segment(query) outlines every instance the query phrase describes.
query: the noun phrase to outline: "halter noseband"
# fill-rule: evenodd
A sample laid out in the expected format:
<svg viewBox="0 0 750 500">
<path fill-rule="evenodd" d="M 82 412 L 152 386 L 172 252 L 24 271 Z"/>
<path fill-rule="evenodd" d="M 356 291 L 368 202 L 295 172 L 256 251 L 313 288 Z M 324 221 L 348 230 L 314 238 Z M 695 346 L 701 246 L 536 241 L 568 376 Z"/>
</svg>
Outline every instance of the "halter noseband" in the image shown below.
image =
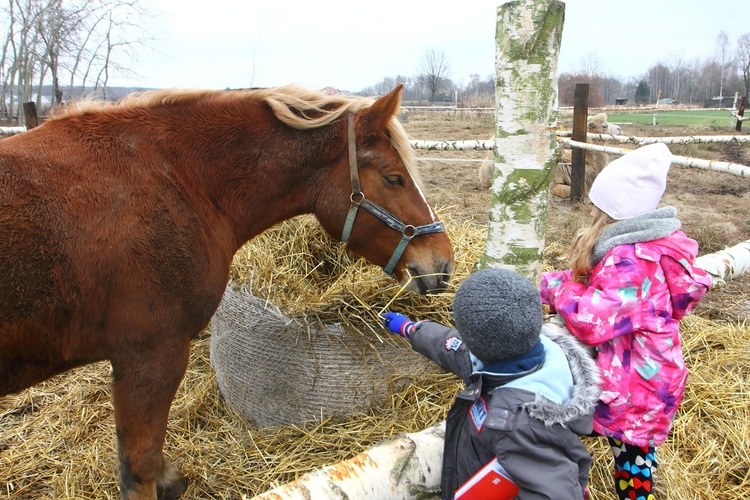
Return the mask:
<svg viewBox="0 0 750 500">
<path fill-rule="evenodd" d="M 439 221 L 417 227 L 405 224 L 389 212 L 380 206 L 368 200 L 362 192 L 360 186 L 356 153 L 356 142 L 354 124 L 354 113 L 348 113 L 348 152 L 352 192 L 350 196 L 350 206 L 342 233 L 341 241 L 346 243 L 351 233 L 357 212 L 360 207 L 366 210 L 393 229 L 400 232 L 402 236 L 389 261 L 383 269 L 386 274 L 393 276 L 393 270 L 401 257 L 411 239 L 418 235 L 445 232 L 444 223 Z"/>
</svg>

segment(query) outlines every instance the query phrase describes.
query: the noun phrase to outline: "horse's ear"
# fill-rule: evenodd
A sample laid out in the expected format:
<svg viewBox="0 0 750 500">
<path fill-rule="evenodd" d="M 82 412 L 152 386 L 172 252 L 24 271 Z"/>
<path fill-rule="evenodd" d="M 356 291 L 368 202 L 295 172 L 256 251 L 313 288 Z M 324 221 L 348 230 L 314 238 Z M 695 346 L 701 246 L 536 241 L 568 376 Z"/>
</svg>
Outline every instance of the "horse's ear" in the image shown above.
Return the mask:
<svg viewBox="0 0 750 500">
<path fill-rule="evenodd" d="M 362 115 L 358 125 L 358 135 L 365 136 L 375 135 L 380 133 L 385 130 L 391 118 L 398 113 L 400 106 L 403 84 L 398 84 L 391 92 L 379 98 L 369 107 L 362 110 Z"/>
</svg>

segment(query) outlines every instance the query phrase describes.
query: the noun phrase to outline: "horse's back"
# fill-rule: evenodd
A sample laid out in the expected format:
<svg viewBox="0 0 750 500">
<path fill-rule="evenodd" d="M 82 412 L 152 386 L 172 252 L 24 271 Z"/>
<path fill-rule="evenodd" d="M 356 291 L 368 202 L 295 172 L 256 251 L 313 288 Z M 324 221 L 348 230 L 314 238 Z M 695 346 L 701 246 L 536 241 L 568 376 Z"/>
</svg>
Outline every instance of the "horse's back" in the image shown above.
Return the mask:
<svg viewBox="0 0 750 500">
<path fill-rule="evenodd" d="M 0 142 L 0 259 L 3 267 L 0 282 L 0 379 L 13 370 L 37 363 L 58 371 L 95 360 L 112 358 L 118 344 L 130 334 L 153 339 L 159 330 L 183 333 L 200 328 L 210 317 L 221 296 L 231 253 L 209 258 L 207 227 L 169 172 L 157 173 L 160 164 L 122 144 L 115 145 L 106 137 L 77 136 L 54 123 Z M 27 382 L 17 381 L 18 387 L 0 383 L 0 394 L 21 388 Z"/>
</svg>

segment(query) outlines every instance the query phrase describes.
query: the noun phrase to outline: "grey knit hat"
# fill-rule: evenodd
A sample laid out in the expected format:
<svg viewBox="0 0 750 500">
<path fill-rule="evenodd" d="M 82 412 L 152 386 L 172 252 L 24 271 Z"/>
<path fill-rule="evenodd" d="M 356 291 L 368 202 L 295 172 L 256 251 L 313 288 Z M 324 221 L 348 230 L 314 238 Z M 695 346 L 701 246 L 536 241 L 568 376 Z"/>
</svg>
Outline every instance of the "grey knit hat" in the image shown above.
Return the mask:
<svg viewBox="0 0 750 500">
<path fill-rule="evenodd" d="M 537 344 L 543 324 L 542 309 L 538 290 L 531 282 L 514 271 L 503 269 L 488 268 L 473 273 L 460 285 L 454 296 L 453 305 L 454 320 L 456 327 L 469 350 L 478 358 L 487 364 L 516 357 L 526 353 Z"/>
</svg>

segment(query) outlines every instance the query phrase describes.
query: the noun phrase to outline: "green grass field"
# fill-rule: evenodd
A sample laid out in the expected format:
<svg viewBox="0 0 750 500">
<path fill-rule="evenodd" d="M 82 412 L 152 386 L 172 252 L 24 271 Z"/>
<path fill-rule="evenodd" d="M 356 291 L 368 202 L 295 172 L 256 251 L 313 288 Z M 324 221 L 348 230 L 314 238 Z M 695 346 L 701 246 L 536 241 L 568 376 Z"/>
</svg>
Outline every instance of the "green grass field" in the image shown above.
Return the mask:
<svg viewBox="0 0 750 500">
<path fill-rule="evenodd" d="M 608 112 L 608 121 L 612 123 L 623 124 L 631 123 L 634 124 L 649 125 L 653 124 L 654 114 L 656 114 L 656 124 L 662 125 L 716 126 L 723 127 L 733 126 L 734 121 L 729 111 L 725 110 L 660 110 L 655 112 L 652 110 L 641 113 L 616 113 Z"/>
</svg>

